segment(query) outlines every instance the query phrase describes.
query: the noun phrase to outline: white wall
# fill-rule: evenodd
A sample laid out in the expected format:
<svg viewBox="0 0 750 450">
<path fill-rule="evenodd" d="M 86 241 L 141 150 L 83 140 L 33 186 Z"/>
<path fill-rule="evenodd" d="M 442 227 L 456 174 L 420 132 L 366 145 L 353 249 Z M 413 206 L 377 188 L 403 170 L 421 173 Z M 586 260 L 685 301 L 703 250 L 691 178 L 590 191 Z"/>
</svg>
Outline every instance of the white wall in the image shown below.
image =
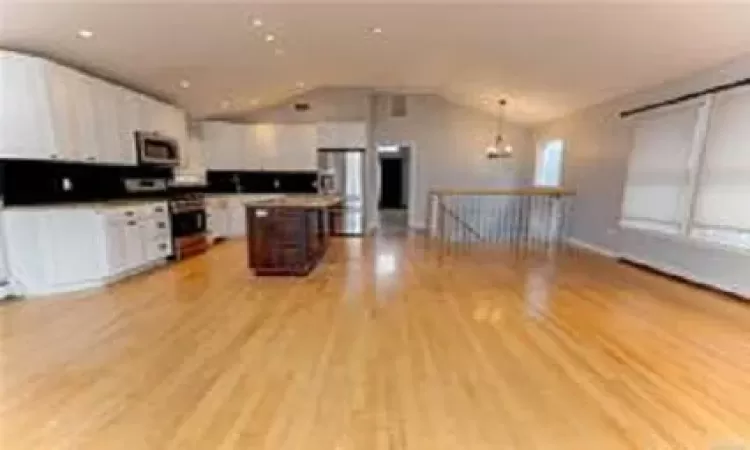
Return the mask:
<svg viewBox="0 0 750 450">
<path fill-rule="evenodd" d="M 565 140 L 565 165 L 564 178 L 566 186 L 575 188 L 577 192 L 572 223 L 572 234 L 574 238 L 612 252 L 626 254 L 645 263 L 725 289 L 750 295 L 750 257 L 744 254 L 703 246 L 681 240 L 671 239 L 633 230 L 619 230 L 618 223 L 629 154 L 631 149 L 631 136 L 626 122 L 618 117 L 620 111 L 750 76 L 750 56 L 728 64 L 587 109 L 536 128 L 535 135 L 537 140 L 560 138 Z"/>
</svg>

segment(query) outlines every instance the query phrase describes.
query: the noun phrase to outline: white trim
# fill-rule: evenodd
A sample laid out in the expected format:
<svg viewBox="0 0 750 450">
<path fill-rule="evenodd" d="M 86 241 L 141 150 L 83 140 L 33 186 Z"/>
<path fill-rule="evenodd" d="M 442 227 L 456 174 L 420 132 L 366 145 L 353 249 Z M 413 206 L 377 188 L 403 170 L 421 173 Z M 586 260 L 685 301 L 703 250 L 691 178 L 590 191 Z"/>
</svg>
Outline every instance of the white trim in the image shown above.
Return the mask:
<svg viewBox="0 0 750 450">
<path fill-rule="evenodd" d="M 52 295 L 70 293 L 94 289 L 99 289 L 118 282 L 135 275 L 141 274 L 156 268 L 167 264 L 167 259 L 160 259 L 129 270 L 113 276 L 70 284 L 29 288 L 23 287 L 14 290 L 12 294 L 17 295 L 26 299 L 34 299 Z"/>
<path fill-rule="evenodd" d="M 663 263 L 657 263 L 650 260 L 635 256 L 629 253 L 623 253 L 618 256 L 623 260 L 628 261 L 651 268 L 657 271 L 682 278 L 686 280 L 731 294 L 737 295 L 743 298 L 750 300 L 750 292 L 742 292 L 739 287 L 733 286 L 728 286 L 720 282 L 712 281 L 697 276 L 683 269 L 679 269 Z"/>
<path fill-rule="evenodd" d="M 611 258 L 616 258 L 620 256 L 619 254 L 607 248 L 598 245 L 583 241 L 579 239 L 575 238 L 568 238 L 567 240 L 568 244 L 578 248 L 602 255 Z"/>
</svg>

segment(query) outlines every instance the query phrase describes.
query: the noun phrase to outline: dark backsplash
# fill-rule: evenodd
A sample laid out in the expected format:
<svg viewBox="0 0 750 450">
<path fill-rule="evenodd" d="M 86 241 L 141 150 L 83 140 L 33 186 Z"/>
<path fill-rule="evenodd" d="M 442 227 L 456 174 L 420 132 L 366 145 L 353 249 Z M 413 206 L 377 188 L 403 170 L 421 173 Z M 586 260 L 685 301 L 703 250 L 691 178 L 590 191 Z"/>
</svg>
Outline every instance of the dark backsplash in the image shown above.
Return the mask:
<svg viewBox="0 0 750 450">
<path fill-rule="evenodd" d="M 133 196 L 125 191 L 122 179 L 127 178 L 143 177 L 152 178 L 171 178 L 171 170 L 162 168 L 114 166 L 59 162 L 15 160 L 0 161 L 1 180 L 4 205 L 29 205 L 34 204 L 79 202 L 129 198 Z"/>
<path fill-rule="evenodd" d="M 8 206 L 19 205 L 50 204 L 113 200 L 153 196 L 153 194 L 130 194 L 124 189 L 123 180 L 127 178 L 171 178 L 171 170 L 163 168 L 113 166 L 58 162 L 15 160 L 1 160 L 0 165 L 0 194 L 3 198 L 3 203 Z M 214 193 L 316 193 L 315 183 L 317 176 L 315 172 L 284 172 L 208 171 L 207 176 L 208 186 L 173 189 L 177 192 L 182 191 Z"/>
<path fill-rule="evenodd" d="M 317 172 L 283 172 L 261 171 L 207 171 L 207 192 L 216 193 L 233 193 L 237 192 L 250 193 L 317 193 L 316 183 L 317 179 Z"/>
</svg>

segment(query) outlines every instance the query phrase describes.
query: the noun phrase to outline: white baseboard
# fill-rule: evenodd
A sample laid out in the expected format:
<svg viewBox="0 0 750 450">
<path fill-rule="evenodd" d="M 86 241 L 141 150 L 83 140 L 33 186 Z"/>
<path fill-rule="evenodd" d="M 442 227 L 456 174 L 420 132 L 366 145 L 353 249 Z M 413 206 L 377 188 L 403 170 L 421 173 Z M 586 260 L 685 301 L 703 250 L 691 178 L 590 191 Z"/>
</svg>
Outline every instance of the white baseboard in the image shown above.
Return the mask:
<svg viewBox="0 0 750 450">
<path fill-rule="evenodd" d="M 698 276 L 688 271 L 681 269 L 659 262 L 655 262 L 651 260 L 638 257 L 628 253 L 623 253 L 620 256 L 624 261 L 647 267 L 661 273 L 681 278 L 689 282 L 705 286 L 709 288 L 724 292 L 728 294 L 738 296 L 750 300 L 750 292 L 744 291 L 739 287 L 730 285 Z"/>
<path fill-rule="evenodd" d="M 161 259 L 143 265 L 113 276 L 83 281 L 75 283 L 59 285 L 41 285 L 30 286 L 20 285 L 10 289 L 10 294 L 28 299 L 42 298 L 53 295 L 71 293 L 88 290 L 99 289 L 118 282 L 135 275 L 143 273 L 167 264 L 167 259 Z"/>
<path fill-rule="evenodd" d="M 597 245 L 586 242 L 579 239 L 573 238 L 568 238 L 567 241 L 572 246 L 605 256 L 611 258 L 616 258 L 620 256 L 615 252 L 607 248 Z"/>
</svg>

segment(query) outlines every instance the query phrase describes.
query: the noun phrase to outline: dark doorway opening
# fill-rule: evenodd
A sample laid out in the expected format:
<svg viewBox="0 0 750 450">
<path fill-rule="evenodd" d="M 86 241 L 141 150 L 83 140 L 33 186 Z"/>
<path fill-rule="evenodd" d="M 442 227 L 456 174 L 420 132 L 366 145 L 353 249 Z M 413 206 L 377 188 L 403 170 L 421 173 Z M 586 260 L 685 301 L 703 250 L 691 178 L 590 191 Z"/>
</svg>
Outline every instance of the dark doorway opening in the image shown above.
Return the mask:
<svg viewBox="0 0 750 450">
<path fill-rule="evenodd" d="M 406 207 L 405 200 L 404 171 L 405 167 L 403 158 L 381 158 L 381 192 L 379 206 L 380 209 L 403 209 Z"/>
</svg>

